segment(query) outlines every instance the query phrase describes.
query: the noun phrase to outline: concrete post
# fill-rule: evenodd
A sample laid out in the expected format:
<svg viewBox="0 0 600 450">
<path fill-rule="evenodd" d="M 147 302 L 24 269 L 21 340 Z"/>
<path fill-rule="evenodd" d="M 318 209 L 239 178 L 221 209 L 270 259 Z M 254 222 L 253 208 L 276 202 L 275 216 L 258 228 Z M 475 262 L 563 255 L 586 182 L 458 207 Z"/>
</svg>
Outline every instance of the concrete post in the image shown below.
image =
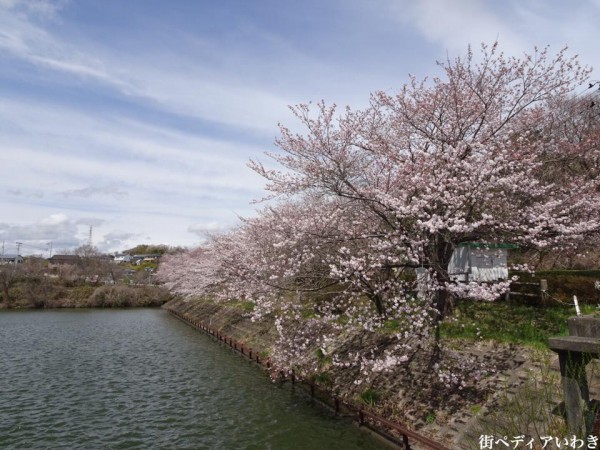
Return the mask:
<svg viewBox="0 0 600 450">
<path fill-rule="evenodd" d="M 561 351 L 559 354 L 559 360 L 565 404 L 569 432 L 577 436 L 587 436 L 588 430 L 586 424 L 586 414 L 589 402 L 589 390 L 585 368 L 591 358 L 585 354 L 566 351 Z"/>
</svg>

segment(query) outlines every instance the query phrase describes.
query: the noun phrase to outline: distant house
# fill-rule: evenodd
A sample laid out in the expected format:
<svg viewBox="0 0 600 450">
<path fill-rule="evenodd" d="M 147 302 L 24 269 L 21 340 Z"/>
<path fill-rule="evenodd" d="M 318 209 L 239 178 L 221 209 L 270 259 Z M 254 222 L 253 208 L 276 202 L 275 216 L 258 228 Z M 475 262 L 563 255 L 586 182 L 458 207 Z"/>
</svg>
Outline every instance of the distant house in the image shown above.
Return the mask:
<svg viewBox="0 0 600 450">
<path fill-rule="evenodd" d="M 113 261 L 116 263 L 130 263 L 132 260 L 132 256 L 128 254 L 116 254 L 114 257 Z"/>
<path fill-rule="evenodd" d="M 78 265 L 81 260 L 80 256 L 76 255 L 54 255 L 50 258 L 48 258 L 48 262 L 53 265 L 63 265 L 67 264 L 72 265 Z"/>
<path fill-rule="evenodd" d="M 156 254 L 143 254 L 133 255 L 132 259 L 134 264 L 139 265 L 143 263 L 150 262 L 158 262 L 158 261 L 162 255 L 158 253 Z"/>
<path fill-rule="evenodd" d="M 24 262 L 24 258 L 20 255 L 12 254 L 3 254 L 5 255 L 0 255 L 0 264 L 19 264 Z"/>
<path fill-rule="evenodd" d="M 517 248 L 517 246 L 510 244 L 468 243 L 462 243 L 454 251 L 448 269 L 448 273 L 451 279 L 461 282 L 490 282 L 504 280 L 508 280 L 507 250 Z"/>
</svg>

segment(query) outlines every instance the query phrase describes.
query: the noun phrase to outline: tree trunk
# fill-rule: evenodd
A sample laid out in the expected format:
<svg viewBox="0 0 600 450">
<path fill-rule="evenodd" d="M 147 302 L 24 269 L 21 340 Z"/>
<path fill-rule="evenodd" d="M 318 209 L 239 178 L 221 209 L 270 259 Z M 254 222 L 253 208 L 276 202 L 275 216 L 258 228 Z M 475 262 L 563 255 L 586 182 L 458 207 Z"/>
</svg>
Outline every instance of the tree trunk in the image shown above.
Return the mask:
<svg viewBox="0 0 600 450">
<path fill-rule="evenodd" d="M 441 358 L 440 333 L 440 326 L 447 314 L 451 311 L 452 303 L 452 296 L 446 289 L 437 289 L 433 301 L 433 306 L 436 311 L 436 316 L 434 319 L 434 336 L 435 338 L 431 361 L 431 366 Z M 449 282 L 448 267 L 454 250 L 454 246 L 451 242 L 447 241 L 438 235 L 435 239 L 435 249 L 432 256 L 432 266 L 435 271 L 436 282 L 439 286 L 443 286 Z"/>
<path fill-rule="evenodd" d="M 385 310 L 382 299 L 380 295 L 375 295 L 371 298 L 374 303 L 377 311 L 380 316 L 385 317 Z"/>
<path fill-rule="evenodd" d="M 442 286 L 450 282 L 450 278 L 448 274 L 448 266 L 451 260 L 455 245 L 438 235 L 435 239 L 435 247 L 432 253 L 432 267 L 435 271 L 437 285 Z M 445 289 L 438 289 L 436 293 L 433 306 L 437 311 L 437 315 L 436 322 L 440 323 L 451 310 L 451 303 L 452 297 Z"/>
</svg>

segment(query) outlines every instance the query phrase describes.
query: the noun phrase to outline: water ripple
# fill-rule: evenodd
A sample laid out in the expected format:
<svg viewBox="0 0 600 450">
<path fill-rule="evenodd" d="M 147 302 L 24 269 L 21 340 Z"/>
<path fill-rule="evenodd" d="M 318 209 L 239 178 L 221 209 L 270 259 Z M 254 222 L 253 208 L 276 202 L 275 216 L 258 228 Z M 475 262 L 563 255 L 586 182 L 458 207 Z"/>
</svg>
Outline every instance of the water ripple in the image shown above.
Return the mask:
<svg viewBox="0 0 600 450">
<path fill-rule="evenodd" d="M 66 311 L 0 312 L 0 448 L 31 449 L 82 449 L 99 448 L 122 449 L 173 448 L 206 449 L 339 449 L 378 448 L 374 442 L 344 421 L 310 405 L 305 398 L 273 386 L 257 367 L 160 310 L 74 310 Z"/>
</svg>

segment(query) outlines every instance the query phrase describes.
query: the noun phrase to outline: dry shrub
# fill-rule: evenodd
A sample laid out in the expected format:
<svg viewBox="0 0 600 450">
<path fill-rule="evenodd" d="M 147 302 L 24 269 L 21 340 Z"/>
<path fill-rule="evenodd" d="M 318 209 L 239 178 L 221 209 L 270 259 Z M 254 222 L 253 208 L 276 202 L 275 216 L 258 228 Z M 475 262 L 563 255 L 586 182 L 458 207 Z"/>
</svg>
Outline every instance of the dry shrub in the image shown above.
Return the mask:
<svg viewBox="0 0 600 450">
<path fill-rule="evenodd" d="M 161 287 L 151 286 L 132 287 L 128 286 L 102 286 L 95 289 L 92 295 L 88 298 L 85 306 L 90 307 L 145 307 L 160 306 L 170 299 L 170 294 Z"/>
</svg>

